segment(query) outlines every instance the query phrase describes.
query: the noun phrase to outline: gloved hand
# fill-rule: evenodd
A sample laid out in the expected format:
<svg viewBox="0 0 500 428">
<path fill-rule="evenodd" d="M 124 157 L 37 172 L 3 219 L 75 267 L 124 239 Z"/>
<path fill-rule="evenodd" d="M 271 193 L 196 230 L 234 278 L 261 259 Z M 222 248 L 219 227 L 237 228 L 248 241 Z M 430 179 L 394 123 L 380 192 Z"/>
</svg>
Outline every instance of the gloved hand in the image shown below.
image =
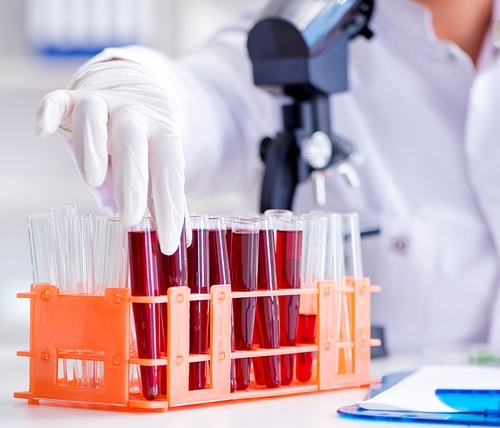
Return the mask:
<svg viewBox="0 0 500 428">
<path fill-rule="evenodd" d="M 152 69 L 130 61 L 114 60 L 88 65 L 75 78 L 70 90 L 60 90 L 52 92 L 45 96 L 37 108 L 35 118 L 35 130 L 39 136 L 45 137 L 58 130 L 72 142 L 79 169 L 86 183 L 92 187 L 102 186 L 107 173 L 109 155 L 113 173 L 115 200 L 122 220 L 126 226 L 137 225 L 145 213 L 147 206 L 155 219 L 162 252 L 170 255 L 177 249 L 184 220 L 186 219 L 187 238 L 190 243 L 191 235 L 184 191 L 184 162 L 179 114 L 178 109 L 159 78 Z"/>
</svg>

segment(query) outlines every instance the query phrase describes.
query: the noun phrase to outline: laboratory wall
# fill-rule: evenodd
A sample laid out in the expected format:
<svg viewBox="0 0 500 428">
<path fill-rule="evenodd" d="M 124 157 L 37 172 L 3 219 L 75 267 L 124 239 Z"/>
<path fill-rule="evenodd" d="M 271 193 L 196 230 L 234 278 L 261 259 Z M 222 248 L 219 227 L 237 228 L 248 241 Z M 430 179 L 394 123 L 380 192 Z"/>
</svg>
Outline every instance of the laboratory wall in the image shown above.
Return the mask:
<svg viewBox="0 0 500 428">
<path fill-rule="evenodd" d="M 32 280 L 30 255 L 26 222 L 26 215 L 45 211 L 52 206 L 78 204 L 81 212 L 99 214 L 97 207 L 80 178 L 75 165 L 67 150 L 66 143 L 59 134 L 43 139 L 37 137 L 33 128 L 34 111 L 39 101 L 49 91 L 65 87 L 71 75 L 87 57 L 80 55 L 51 56 L 41 53 L 45 39 L 55 41 L 54 28 L 72 18 L 70 28 L 84 27 L 77 13 L 67 18 L 58 8 L 62 2 L 71 3 L 79 0 L 0 0 L 0 341 L 19 341 L 21 346 L 28 347 L 29 304 L 27 300 L 16 298 L 16 293 L 27 291 Z M 142 24 L 144 42 L 175 57 L 199 45 L 220 27 L 234 19 L 252 4 L 253 0 L 143 0 L 144 6 L 152 10 Z M 232 194 L 205 200 L 189 198 L 189 206 L 192 211 L 211 213 L 219 212 L 244 211 L 248 208 L 240 195 Z M 122 5 L 140 6 L 142 0 L 84 0 L 82 4 L 105 4 L 115 15 Z M 33 9 L 44 3 L 43 16 L 37 16 Z M 126 37 L 126 28 L 120 28 Z"/>
</svg>

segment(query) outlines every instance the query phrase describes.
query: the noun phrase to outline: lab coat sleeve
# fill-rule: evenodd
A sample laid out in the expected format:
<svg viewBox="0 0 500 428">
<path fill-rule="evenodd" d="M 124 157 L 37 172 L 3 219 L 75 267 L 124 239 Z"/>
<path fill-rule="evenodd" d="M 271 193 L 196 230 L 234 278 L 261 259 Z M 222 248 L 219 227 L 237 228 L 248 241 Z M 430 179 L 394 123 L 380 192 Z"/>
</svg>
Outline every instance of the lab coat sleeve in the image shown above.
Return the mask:
<svg viewBox="0 0 500 428">
<path fill-rule="evenodd" d="M 186 192 L 192 196 L 203 196 L 230 191 L 240 191 L 257 201 L 263 168 L 259 155 L 259 143 L 263 137 L 275 135 L 281 116 L 279 102 L 271 95 L 253 84 L 251 64 L 246 47 L 247 34 L 254 21 L 251 15 L 215 35 L 204 46 L 176 61 L 153 49 L 142 46 L 132 46 L 121 48 L 108 48 L 83 65 L 81 69 L 93 63 L 117 59 L 133 61 L 155 70 L 165 88 L 171 94 L 181 113 L 184 150 L 186 165 Z M 104 185 L 90 190 L 102 211 L 110 213 L 114 210 L 112 170 L 110 166 Z"/>
</svg>

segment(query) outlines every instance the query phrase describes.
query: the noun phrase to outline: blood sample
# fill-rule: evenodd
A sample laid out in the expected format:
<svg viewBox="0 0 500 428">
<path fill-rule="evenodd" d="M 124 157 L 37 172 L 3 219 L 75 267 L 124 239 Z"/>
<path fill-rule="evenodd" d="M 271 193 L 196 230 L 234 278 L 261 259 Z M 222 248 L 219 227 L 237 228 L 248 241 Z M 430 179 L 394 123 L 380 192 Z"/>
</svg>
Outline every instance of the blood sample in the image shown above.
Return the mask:
<svg viewBox="0 0 500 428">
<path fill-rule="evenodd" d="M 301 288 L 316 288 L 319 281 L 323 280 L 325 276 L 325 260 L 327 229 L 327 216 L 315 213 L 317 214 L 307 214 L 300 217 L 304 220 L 303 229 L 303 240 L 302 261 L 301 284 Z M 316 344 L 316 329 L 317 297 L 314 293 L 301 296 L 299 312 L 300 312 L 297 343 L 306 344 Z M 296 379 L 301 382 L 306 382 L 310 380 L 312 375 L 312 368 L 314 356 L 314 352 L 298 353 L 296 359 Z"/>
<path fill-rule="evenodd" d="M 233 221 L 231 245 L 231 269 L 232 291 L 255 291 L 257 287 L 257 266 L 259 221 L 238 219 Z M 236 350 L 252 350 L 256 307 L 256 297 L 233 299 L 234 328 L 235 344 Z M 251 358 L 236 359 L 236 388 L 243 391 L 249 387 L 250 381 Z"/>
<path fill-rule="evenodd" d="M 188 279 L 188 286 L 193 294 L 209 294 L 209 282 L 208 217 L 204 216 L 191 216 L 190 218 L 192 229 L 192 243 L 187 249 Z M 209 354 L 209 301 L 190 301 L 190 353 L 195 354 Z M 189 372 L 189 390 L 195 390 L 207 388 L 208 372 L 208 361 L 190 363 Z"/>
<path fill-rule="evenodd" d="M 278 289 L 295 289 L 300 288 L 300 277 L 302 250 L 302 220 L 295 218 L 278 218 L 276 221 L 277 235 L 276 248 L 276 265 Z M 299 312 L 299 296 L 280 296 L 279 300 L 280 318 L 280 346 L 295 346 L 297 333 Z M 288 385 L 293 381 L 294 365 L 294 354 L 281 355 L 281 385 Z"/>
<path fill-rule="evenodd" d="M 178 249 L 171 255 L 166 255 L 162 253 L 160 248 L 158 248 L 158 278 L 160 295 L 167 295 L 169 287 L 183 286 L 187 286 L 187 254 L 185 234 L 185 224 L 182 230 Z M 159 304 L 160 310 L 161 337 L 160 346 L 160 350 L 163 354 L 167 355 L 168 333 L 168 309 L 166 303 Z M 166 370 L 165 366 L 159 366 L 161 395 L 166 395 L 166 389 L 167 383 Z"/>
<path fill-rule="evenodd" d="M 232 223 L 234 219 L 233 217 L 225 217 L 224 220 L 226 231 L 225 237 L 229 263 L 230 263 L 231 251 L 232 228 Z"/>
<path fill-rule="evenodd" d="M 152 217 L 145 217 L 138 225 L 129 229 L 128 237 L 129 241 L 130 274 L 131 292 L 132 296 L 159 296 L 159 289 L 157 271 L 157 263 L 158 247 L 156 231 L 154 229 Z M 137 340 L 138 354 L 139 358 L 150 359 L 160 358 L 160 351 L 159 306 L 151 303 L 132 303 Z M 155 400 L 160 393 L 159 387 L 160 381 L 159 366 L 144 366 L 140 365 L 141 381 L 141 390 L 144 397 L 148 400 Z"/>
<path fill-rule="evenodd" d="M 227 238 L 227 231 L 225 221 L 223 217 L 209 217 L 209 236 L 208 240 L 209 246 L 210 274 L 210 285 L 230 284 L 230 268 L 228 259 Z M 235 392 L 236 388 L 236 376 L 235 361 L 231 359 L 230 368 L 230 392 Z M 235 351 L 234 332 L 234 326 L 233 315 L 231 311 L 231 351 Z"/>
<path fill-rule="evenodd" d="M 316 314 L 300 314 L 299 318 L 297 338 L 297 342 L 301 344 L 316 344 Z M 298 353 L 296 357 L 296 379 L 301 382 L 306 382 L 310 380 L 312 376 L 312 369 L 314 356 L 314 352 L 307 352 L 303 353 Z"/>
<path fill-rule="evenodd" d="M 259 242 L 257 288 L 260 290 L 277 290 L 277 285 L 273 219 L 269 217 L 259 219 Z M 260 348 L 275 349 L 279 347 L 279 308 L 278 299 L 275 295 L 268 297 L 259 297 L 257 303 L 257 319 L 256 326 L 257 340 Z M 257 384 L 265 384 L 267 388 L 275 388 L 281 385 L 280 355 L 253 358 L 255 377 Z"/>
</svg>

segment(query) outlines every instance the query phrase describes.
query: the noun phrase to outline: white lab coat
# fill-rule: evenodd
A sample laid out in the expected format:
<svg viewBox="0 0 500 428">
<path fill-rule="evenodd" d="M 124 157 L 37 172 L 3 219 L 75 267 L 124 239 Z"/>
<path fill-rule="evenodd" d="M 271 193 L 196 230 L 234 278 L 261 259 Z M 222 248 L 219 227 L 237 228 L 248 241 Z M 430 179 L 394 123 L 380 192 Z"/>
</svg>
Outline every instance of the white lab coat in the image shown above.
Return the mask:
<svg viewBox="0 0 500 428">
<path fill-rule="evenodd" d="M 377 221 L 382 229 L 379 236 L 367 238 L 363 242 L 364 273 L 383 288 L 382 293 L 372 297 L 372 321 L 386 326 L 387 344 L 391 350 L 414 349 L 441 342 L 500 341 L 500 308 L 497 301 L 500 260 L 500 104 L 500 64 L 491 34 L 487 36 L 477 72 L 468 56 L 453 44 L 435 39 L 429 14 L 411 0 L 379 0 L 371 25 L 376 35 L 370 42 L 359 37 L 349 45 L 350 62 L 349 67 L 350 91 L 332 97 L 333 126 L 336 133 L 354 143 L 367 158 L 358 170 L 363 185 L 358 189 L 348 188 L 340 177 L 329 177 L 327 183 L 328 211 L 356 211 Z M 127 58 L 153 66 L 164 78 L 183 115 L 183 123 L 187 172 L 187 191 L 202 193 L 239 189 L 253 199 L 257 207 L 263 168 L 258 149 L 262 137 L 275 134 L 281 127 L 280 101 L 254 86 L 246 46 L 247 31 L 253 23 L 250 18 L 216 35 L 205 47 L 178 61 L 173 61 L 147 49 L 138 47 L 106 50 L 92 61 L 116 57 Z M 310 182 L 297 190 L 294 209 L 298 214 L 315 208 Z M 111 176 L 95 195 L 102 206 L 114 211 Z"/>
</svg>

